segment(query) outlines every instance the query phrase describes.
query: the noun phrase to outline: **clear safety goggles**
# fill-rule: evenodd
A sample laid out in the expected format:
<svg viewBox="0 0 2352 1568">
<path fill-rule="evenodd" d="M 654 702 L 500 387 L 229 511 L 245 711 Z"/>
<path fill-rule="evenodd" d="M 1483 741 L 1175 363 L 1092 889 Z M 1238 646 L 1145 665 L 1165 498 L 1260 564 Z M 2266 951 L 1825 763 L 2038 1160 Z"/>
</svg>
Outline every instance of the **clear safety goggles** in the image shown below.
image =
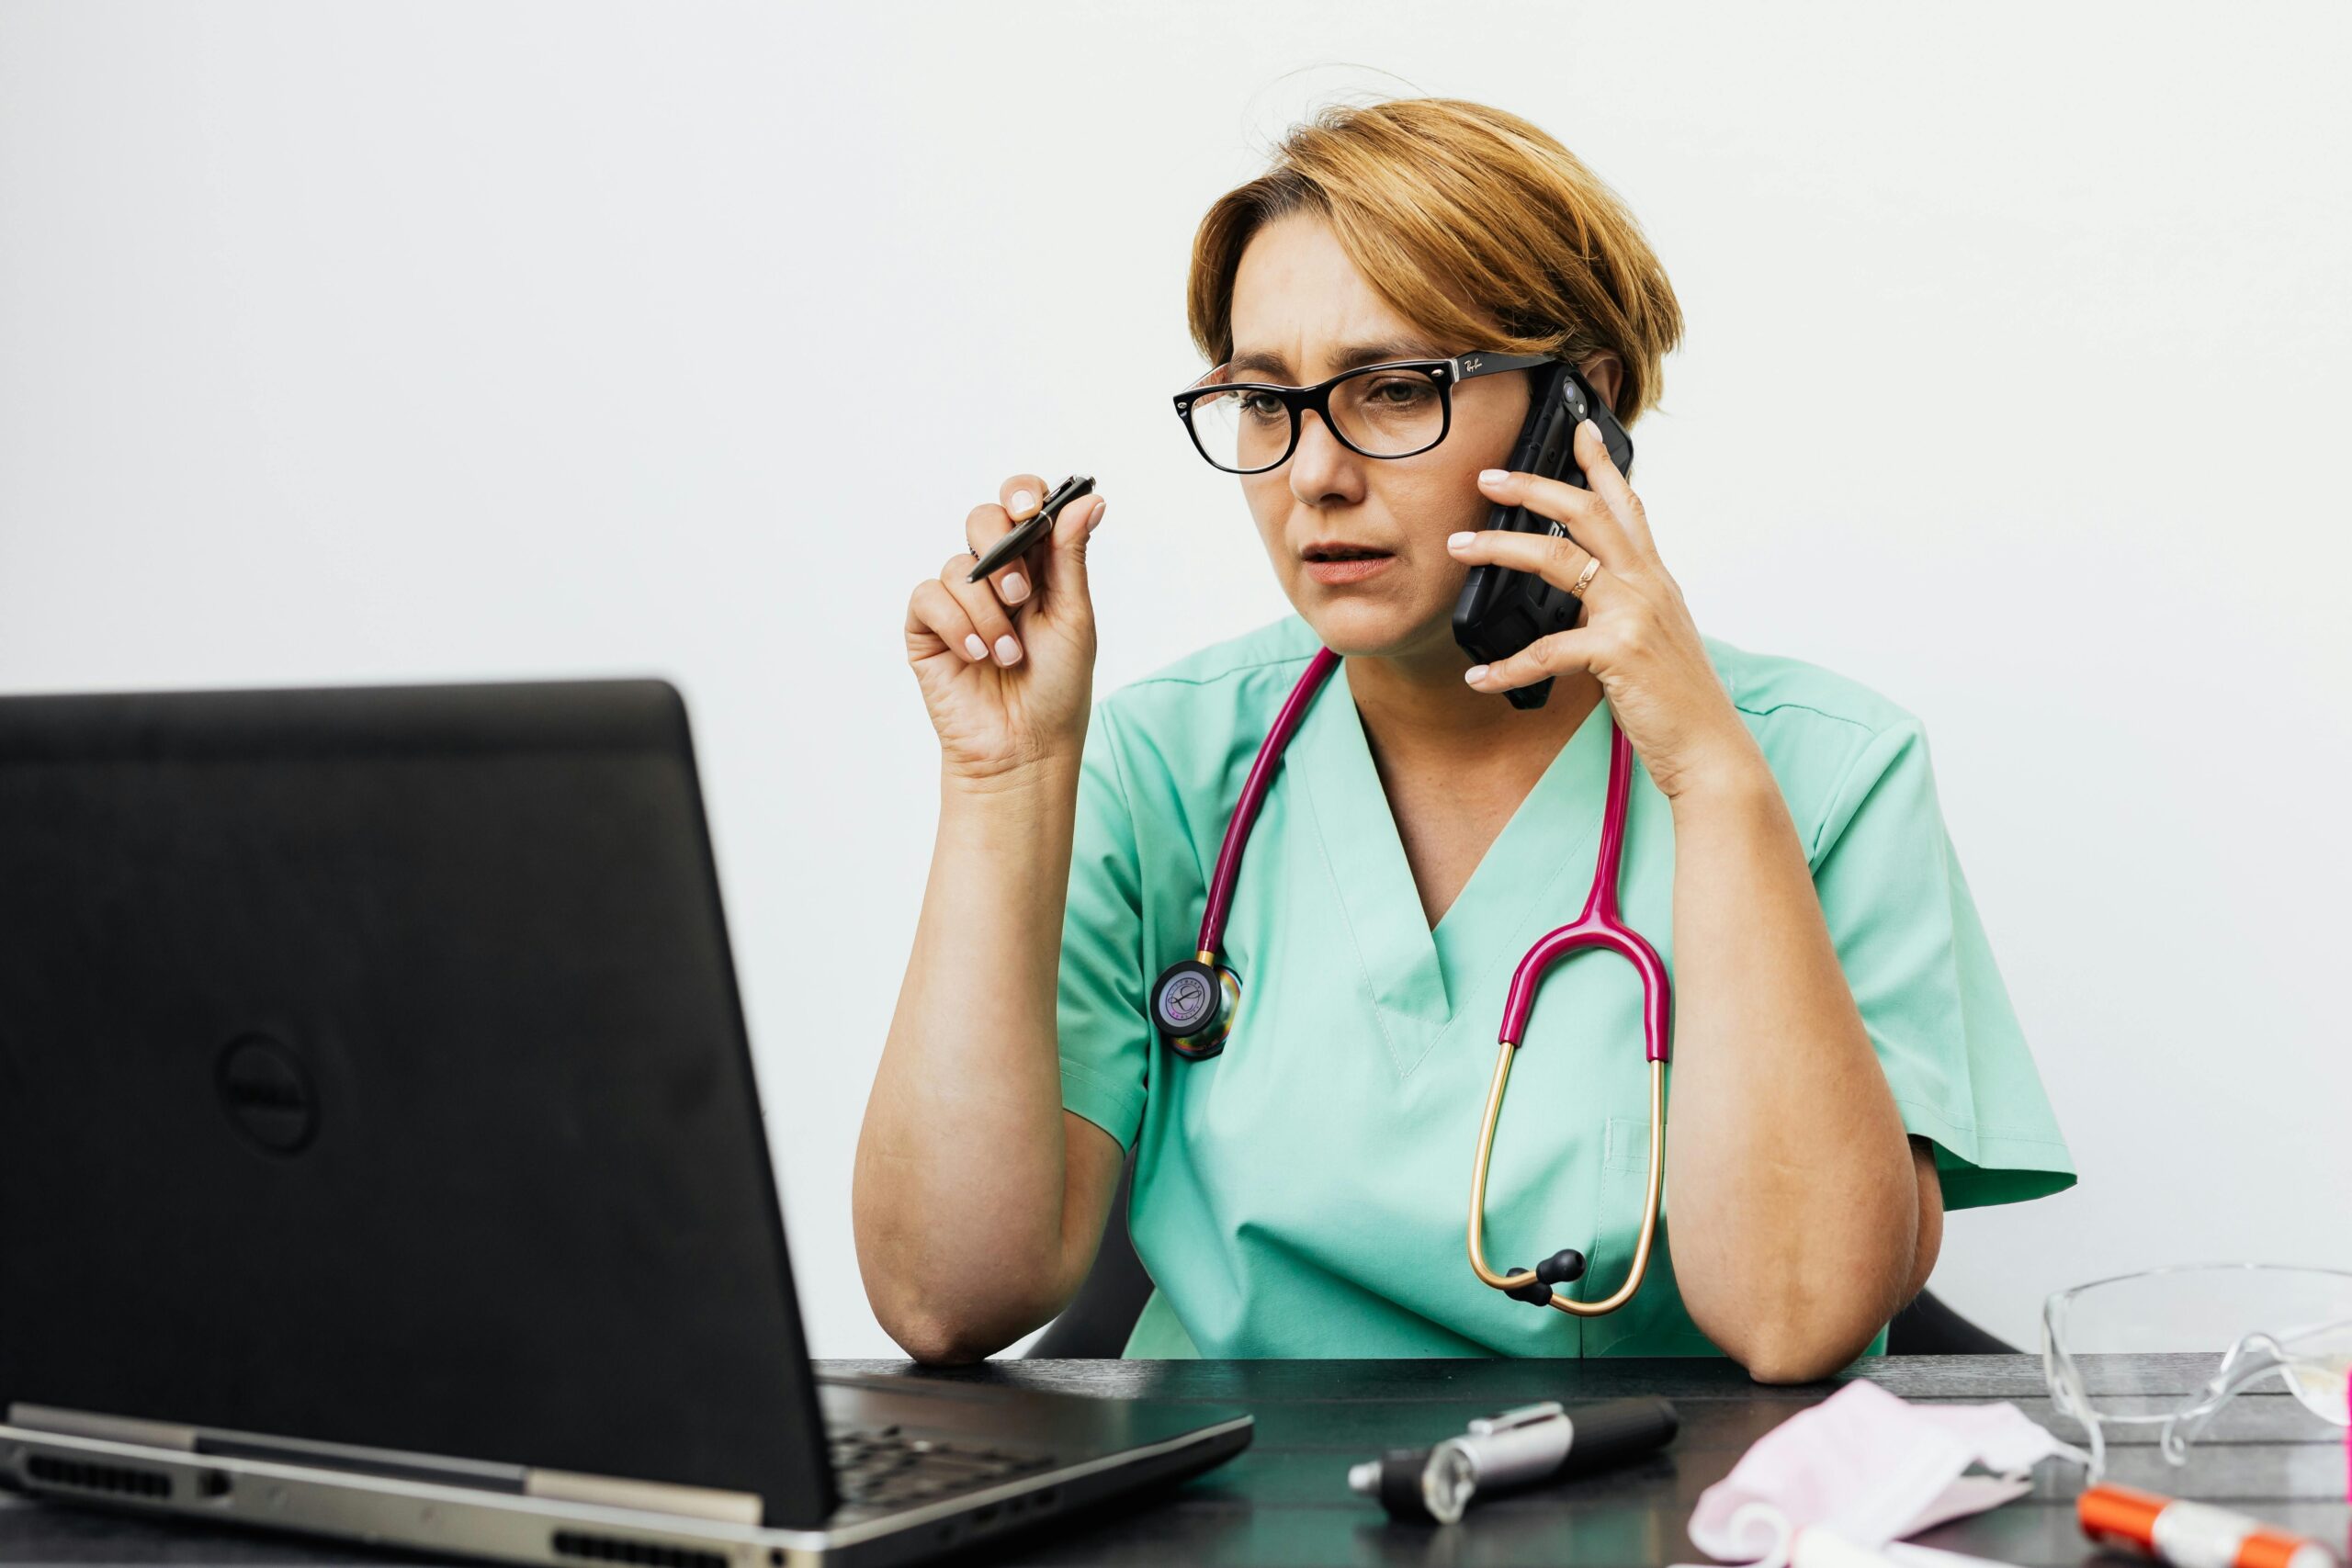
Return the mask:
<svg viewBox="0 0 2352 1568">
<path fill-rule="evenodd" d="M 2352 1371 L 2352 1272 L 2284 1266 L 2213 1264 L 2167 1267 L 2087 1283 L 2048 1296 L 2041 1318 L 2045 1378 L 2058 1415 L 2079 1423 L 2088 1441 L 2093 1483 L 2105 1472 L 2107 1440 L 2120 1428 L 2154 1428 L 2162 1454 L 2176 1466 L 2235 1393 L 2277 1379 L 2316 1418 L 2341 1427 L 2352 1423 L 2347 1407 L 2347 1372 Z"/>
</svg>

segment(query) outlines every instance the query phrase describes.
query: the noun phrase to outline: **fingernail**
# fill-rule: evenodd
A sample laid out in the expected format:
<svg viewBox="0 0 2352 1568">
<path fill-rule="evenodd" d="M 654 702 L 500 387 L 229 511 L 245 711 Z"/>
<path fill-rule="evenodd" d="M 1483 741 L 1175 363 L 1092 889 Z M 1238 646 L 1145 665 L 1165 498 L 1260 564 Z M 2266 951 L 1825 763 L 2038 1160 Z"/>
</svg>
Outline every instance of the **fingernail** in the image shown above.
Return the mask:
<svg viewBox="0 0 2352 1568">
<path fill-rule="evenodd" d="M 971 658 L 975 660 L 984 660 L 988 654 L 988 646 L 977 634 L 967 634 L 966 646 Z"/>
<path fill-rule="evenodd" d="M 1489 665 L 1480 664 L 1472 667 L 1465 671 L 1464 679 L 1467 682 L 1475 683 L 1484 678 L 1487 672 Z"/>
<path fill-rule="evenodd" d="M 1509 471 L 1497 468 L 1489 468 L 1479 471 L 1478 479 L 1482 484 L 1494 485 L 1502 483 L 1510 478 Z"/>
<path fill-rule="evenodd" d="M 1018 603 L 1027 596 L 1028 590 L 1024 579 L 1017 570 L 1006 574 L 1002 581 L 1003 596 L 1008 603 Z"/>
<path fill-rule="evenodd" d="M 1034 494 L 1025 488 L 1013 492 L 1007 503 L 1008 512 L 1016 521 L 1035 509 L 1037 502 Z"/>
<path fill-rule="evenodd" d="M 1449 547 L 1458 549 L 1465 547 L 1476 539 L 1476 533 L 1469 531 L 1462 531 L 1450 535 L 1447 541 Z"/>
<path fill-rule="evenodd" d="M 1098 499 L 1095 503 L 1086 525 L 1086 533 L 1091 534 L 1102 519 L 1107 505 L 1107 499 Z"/>
<path fill-rule="evenodd" d="M 1589 434 L 1597 440 L 1601 436 L 1596 422 L 1589 418 L 1580 421 L 1578 428 L 1580 434 Z"/>
<path fill-rule="evenodd" d="M 994 646 L 1001 663 L 1009 666 L 1017 661 L 1022 654 L 1017 641 L 1009 634 L 1000 637 Z"/>
</svg>

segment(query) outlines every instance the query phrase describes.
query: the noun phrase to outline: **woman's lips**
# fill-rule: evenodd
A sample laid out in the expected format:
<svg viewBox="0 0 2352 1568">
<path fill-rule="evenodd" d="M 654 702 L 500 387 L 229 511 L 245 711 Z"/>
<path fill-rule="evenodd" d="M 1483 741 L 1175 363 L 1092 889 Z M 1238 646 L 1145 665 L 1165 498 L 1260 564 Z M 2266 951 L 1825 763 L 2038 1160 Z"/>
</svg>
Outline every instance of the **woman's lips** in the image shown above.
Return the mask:
<svg viewBox="0 0 2352 1568">
<path fill-rule="evenodd" d="M 1394 556 L 1382 555 L 1369 558 L 1335 560 L 1308 561 L 1305 563 L 1306 571 L 1316 581 L 1328 585 L 1344 585 L 1363 581 L 1393 562 Z"/>
</svg>

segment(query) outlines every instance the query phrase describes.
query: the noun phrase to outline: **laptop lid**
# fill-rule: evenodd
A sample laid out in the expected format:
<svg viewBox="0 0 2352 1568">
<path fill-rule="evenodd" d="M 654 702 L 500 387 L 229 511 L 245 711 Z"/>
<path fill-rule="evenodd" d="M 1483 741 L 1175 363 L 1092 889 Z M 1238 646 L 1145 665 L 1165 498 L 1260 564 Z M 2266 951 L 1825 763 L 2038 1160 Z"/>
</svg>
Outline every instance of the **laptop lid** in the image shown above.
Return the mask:
<svg viewBox="0 0 2352 1568">
<path fill-rule="evenodd" d="M 835 1505 L 681 699 L 660 681 L 0 698 L 0 1411 L 17 1404 L 761 1495 L 768 1525 L 813 1528 Z"/>
</svg>

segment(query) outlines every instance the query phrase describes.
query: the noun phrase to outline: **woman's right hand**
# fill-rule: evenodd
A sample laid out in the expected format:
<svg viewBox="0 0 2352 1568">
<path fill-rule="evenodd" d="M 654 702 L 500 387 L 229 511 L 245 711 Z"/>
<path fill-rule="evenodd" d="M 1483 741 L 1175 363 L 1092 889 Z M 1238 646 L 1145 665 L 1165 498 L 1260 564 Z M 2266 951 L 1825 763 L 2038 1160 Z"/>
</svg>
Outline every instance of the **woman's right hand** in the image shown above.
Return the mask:
<svg viewBox="0 0 2352 1568">
<path fill-rule="evenodd" d="M 1078 759 L 1088 723 L 1096 639 L 1085 564 L 1088 537 L 1107 502 L 1098 494 L 1082 497 L 1066 506 L 1046 536 L 978 583 L 965 581 L 975 558 L 959 550 L 910 595 L 906 623 L 908 654 L 942 747 L 943 768 L 952 776 L 981 784 L 1001 780 L 1051 758 Z M 981 552 L 1035 512 L 1049 488 L 1035 475 L 1022 474 L 1005 480 L 998 502 L 975 507 L 965 522 L 967 544 Z"/>
</svg>

